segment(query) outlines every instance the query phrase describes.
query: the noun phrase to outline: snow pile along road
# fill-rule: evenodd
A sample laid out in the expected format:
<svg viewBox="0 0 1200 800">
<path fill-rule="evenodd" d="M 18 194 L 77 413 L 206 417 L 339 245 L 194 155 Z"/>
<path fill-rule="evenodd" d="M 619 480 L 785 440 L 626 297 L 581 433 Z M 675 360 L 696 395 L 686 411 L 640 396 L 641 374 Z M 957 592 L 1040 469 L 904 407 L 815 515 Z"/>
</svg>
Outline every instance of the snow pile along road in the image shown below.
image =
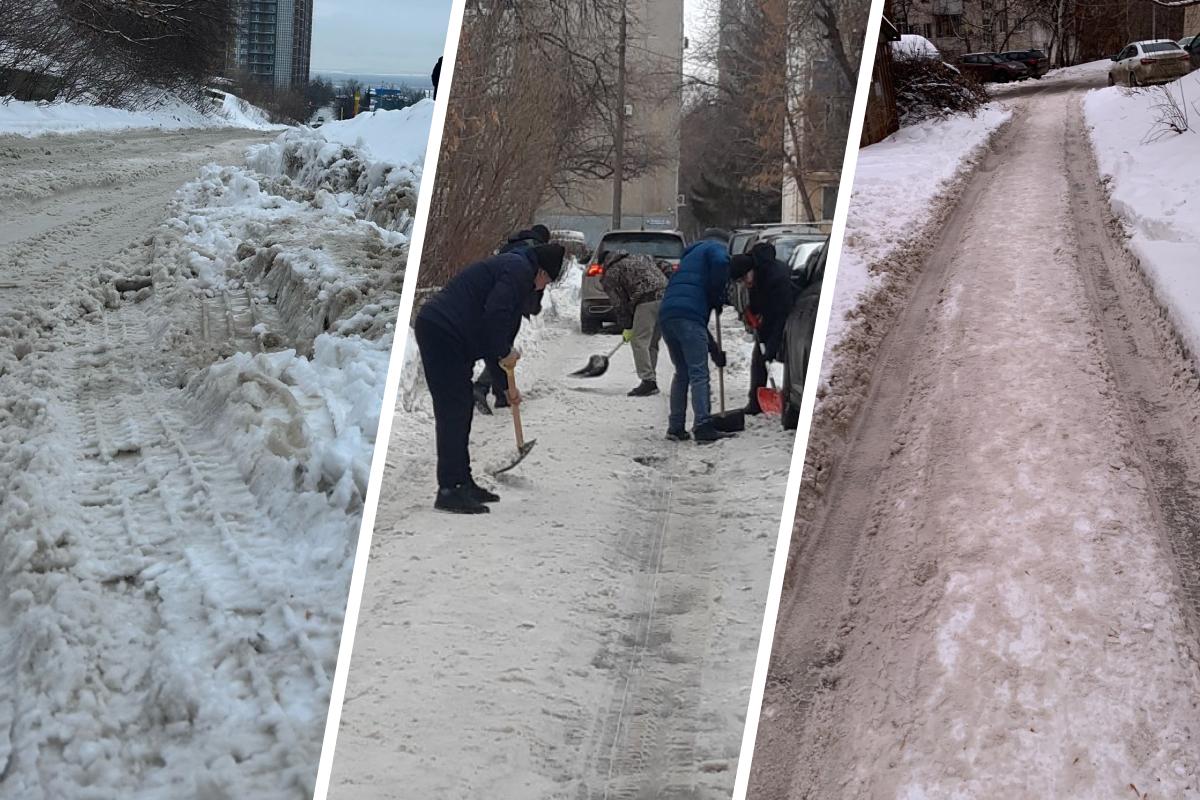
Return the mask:
<svg viewBox="0 0 1200 800">
<path fill-rule="evenodd" d="M 149 101 L 139 110 L 90 105 L 85 103 L 44 103 L 0 97 L 0 134 L 14 134 L 23 136 L 137 129 L 156 129 L 164 131 L 174 131 L 210 128 L 244 128 L 260 130 L 278 130 L 284 127 L 271 124 L 264 112 L 231 94 L 225 94 L 221 101 L 212 101 L 207 109 L 199 109 L 172 96 L 162 96 Z"/>
<path fill-rule="evenodd" d="M 413 201 L 378 223 L 355 215 L 357 182 L 334 193 L 248 168 L 213 164 L 180 191 L 157 229 L 98 264 L 70 246 L 71 229 L 43 232 L 40 247 L 70 253 L 70 260 L 40 262 L 59 282 L 53 294 L 24 281 L 1 288 L 27 297 L 9 298 L 0 325 L 0 560 L 5 570 L 0 605 L 0 796 L 30 798 L 99 796 L 300 798 L 311 796 L 403 274 L 417 184 L 395 181 L 395 196 Z M 383 165 L 357 152 L 342 156 L 380 174 L 419 175 L 418 165 Z"/>
<path fill-rule="evenodd" d="M 1200 360 L 1200 229 L 1200 175 L 1195 166 L 1200 163 L 1200 122 L 1189 105 L 1200 93 L 1200 77 L 1195 73 L 1162 87 L 1135 92 L 1115 87 L 1094 90 L 1084 98 L 1084 111 L 1101 173 L 1107 186 L 1113 211 L 1124 223 L 1129 238 L 1127 245 L 1138 258 L 1160 301 L 1166 308 L 1187 349 Z M 1175 133 L 1156 123 L 1163 103 L 1176 102 L 1192 119 L 1192 129 Z"/>
<path fill-rule="evenodd" d="M 518 468 L 493 480 L 487 470 L 516 450 L 509 411 L 473 418 L 472 443 L 476 477 L 502 495 L 490 514 L 461 518 L 434 512 L 434 421 L 415 346 L 409 349 L 395 417 L 338 743 L 332 798 L 486 797 L 498 800 L 561 797 L 730 797 L 793 441 L 775 418 L 751 417 L 745 434 L 715 445 L 666 441 L 667 397 L 626 397 L 636 379 L 627 347 L 617 353 L 606 376 L 591 381 L 566 377 L 617 339 L 578 333 L 580 265 L 574 264 L 546 295 L 541 315 L 522 326 L 518 375 L 525 435 L 538 444 Z M 731 361 L 726 379 L 730 406 L 745 404 L 750 344 L 727 310 L 724 333 Z M 660 385 L 668 387 L 672 369 L 664 346 L 657 366 Z"/>
</svg>

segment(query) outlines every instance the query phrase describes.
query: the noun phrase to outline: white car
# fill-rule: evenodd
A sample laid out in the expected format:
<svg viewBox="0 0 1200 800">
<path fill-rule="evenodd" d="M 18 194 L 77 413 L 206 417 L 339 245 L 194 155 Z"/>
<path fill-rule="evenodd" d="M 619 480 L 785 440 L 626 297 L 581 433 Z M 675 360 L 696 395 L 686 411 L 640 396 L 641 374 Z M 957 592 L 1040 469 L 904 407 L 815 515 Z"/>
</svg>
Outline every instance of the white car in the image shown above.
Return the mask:
<svg viewBox="0 0 1200 800">
<path fill-rule="evenodd" d="M 1187 74 L 1190 70 L 1190 56 L 1173 40 L 1149 40 L 1130 43 L 1118 54 L 1112 57 L 1113 64 L 1109 69 L 1108 86 L 1121 85 L 1132 87 L 1171 82 Z"/>
</svg>

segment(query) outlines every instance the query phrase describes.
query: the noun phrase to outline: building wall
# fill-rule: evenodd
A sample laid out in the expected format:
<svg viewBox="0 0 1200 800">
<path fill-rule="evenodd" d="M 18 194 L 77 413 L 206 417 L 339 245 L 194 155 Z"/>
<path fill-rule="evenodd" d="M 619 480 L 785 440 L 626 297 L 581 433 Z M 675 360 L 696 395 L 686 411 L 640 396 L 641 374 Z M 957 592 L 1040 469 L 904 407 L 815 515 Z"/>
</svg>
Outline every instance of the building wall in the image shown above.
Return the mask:
<svg viewBox="0 0 1200 800">
<path fill-rule="evenodd" d="M 626 123 L 641 130 L 655 132 L 666 146 L 664 165 L 624 184 L 622 202 L 622 227 L 672 229 L 678 227 L 679 141 L 682 101 L 679 76 L 682 72 L 683 0 L 629 0 L 630 18 L 627 47 L 627 62 L 630 73 L 641 73 L 647 89 L 641 92 L 631 85 L 627 105 L 633 107 Z M 592 245 L 612 224 L 612 181 L 576 181 L 568 186 L 563 197 L 552 198 L 538 212 L 537 219 L 550 227 L 584 231 Z"/>
<path fill-rule="evenodd" d="M 1017 3 L 1010 0 L 908 0 L 893 4 L 894 22 L 901 33 L 921 35 L 930 40 L 948 61 L 968 52 L 1033 49 L 1048 51 L 1051 37 L 1047 29 L 1028 18 L 1027 3 Z"/>
<path fill-rule="evenodd" d="M 312 0 L 239 0 L 236 7 L 238 24 L 230 57 L 231 68 L 247 71 L 256 80 L 284 89 L 307 82 L 309 76 L 312 24 Z"/>
</svg>

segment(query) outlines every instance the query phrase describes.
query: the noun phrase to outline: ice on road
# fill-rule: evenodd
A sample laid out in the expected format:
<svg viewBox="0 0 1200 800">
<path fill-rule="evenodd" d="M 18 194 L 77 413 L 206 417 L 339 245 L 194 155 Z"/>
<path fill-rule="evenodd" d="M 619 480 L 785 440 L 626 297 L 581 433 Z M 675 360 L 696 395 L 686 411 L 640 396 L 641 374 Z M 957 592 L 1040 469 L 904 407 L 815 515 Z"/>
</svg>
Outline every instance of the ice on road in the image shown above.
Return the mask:
<svg viewBox="0 0 1200 800">
<path fill-rule="evenodd" d="M 578 296 L 560 286 L 527 344 L 518 372 L 525 435 L 538 441 L 530 457 L 496 484 L 502 499 L 486 516 L 441 515 L 431 508 L 435 490 L 432 411 L 411 359 L 394 425 L 338 743 L 331 798 L 472 798 L 729 797 L 735 772 L 793 440 L 774 417 L 750 418 L 744 435 L 713 445 L 666 441 L 667 395 L 633 399 L 625 394 L 637 381 L 627 347 L 617 354 L 606 376 L 588 381 L 565 377 L 617 340 L 578 334 Z M 515 450 L 510 413 L 501 409 L 492 417 L 476 415 L 472 435 L 476 472 Z M 727 309 L 725 335 L 733 367 L 727 377 L 731 406 L 745 405 L 749 348 Z M 658 369 L 660 385 L 668 386 L 672 370 L 664 347 Z"/>
</svg>

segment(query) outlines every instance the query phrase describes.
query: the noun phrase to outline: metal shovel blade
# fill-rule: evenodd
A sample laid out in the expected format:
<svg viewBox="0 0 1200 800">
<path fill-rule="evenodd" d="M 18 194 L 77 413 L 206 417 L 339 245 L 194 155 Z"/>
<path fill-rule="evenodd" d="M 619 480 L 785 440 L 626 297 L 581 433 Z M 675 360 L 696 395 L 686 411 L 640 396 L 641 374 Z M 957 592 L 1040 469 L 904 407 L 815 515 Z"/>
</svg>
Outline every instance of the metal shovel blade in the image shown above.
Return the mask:
<svg viewBox="0 0 1200 800">
<path fill-rule="evenodd" d="M 782 392 L 776 389 L 765 387 L 759 387 L 756 392 L 756 397 L 759 407 L 766 413 L 777 416 L 782 414 L 783 406 L 783 401 Z"/>
<path fill-rule="evenodd" d="M 606 373 L 609 367 L 609 357 L 602 355 L 594 355 L 590 357 L 587 365 L 581 369 L 571 373 L 572 376 L 579 377 L 598 377 Z"/>
<path fill-rule="evenodd" d="M 501 474 L 511 470 L 521 463 L 533 448 L 537 440 L 529 440 L 522 445 L 516 452 L 515 458 L 509 463 L 491 471 L 492 476 Z"/>
</svg>

